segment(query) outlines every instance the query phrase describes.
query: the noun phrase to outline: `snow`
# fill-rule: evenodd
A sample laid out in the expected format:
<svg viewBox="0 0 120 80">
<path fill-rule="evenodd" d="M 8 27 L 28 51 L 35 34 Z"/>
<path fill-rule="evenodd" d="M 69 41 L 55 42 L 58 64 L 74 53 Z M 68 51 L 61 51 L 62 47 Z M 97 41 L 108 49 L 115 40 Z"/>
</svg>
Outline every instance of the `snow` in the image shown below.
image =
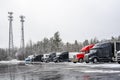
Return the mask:
<svg viewBox="0 0 120 80">
<path fill-rule="evenodd" d="M 25 63 L 24 61 L 20 61 L 16 59 L 12 59 L 14 60 L 4 61 L 0 61 L 0 64 L 14 64 Z"/>
<path fill-rule="evenodd" d="M 70 63 L 67 65 L 74 66 L 84 66 L 94 68 L 94 67 L 99 68 L 120 68 L 120 64 L 116 63 L 101 63 L 97 64 L 89 63 L 90 64 L 84 63 Z"/>
<path fill-rule="evenodd" d="M 105 64 L 101 64 L 93 65 L 90 67 L 95 67 L 108 68 L 120 68 L 120 64 L 114 64 L 116 63 L 111 64 L 107 63 Z"/>
<path fill-rule="evenodd" d="M 75 70 L 86 73 L 120 73 L 119 67 L 120 69 L 120 64 L 114 63 L 101 63 L 97 64 L 89 63 L 90 64 L 84 63 L 75 63 L 77 64 L 73 63 L 68 63 L 69 66 L 72 66 L 64 69 Z M 67 64 L 67 63 L 66 62 L 66 64 Z M 116 70 L 113 70 L 114 69 Z"/>
<path fill-rule="evenodd" d="M 80 72 L 89 73 L 120 73 L 120 71 L 108 70 L 85 70 Z"/>
</svg>

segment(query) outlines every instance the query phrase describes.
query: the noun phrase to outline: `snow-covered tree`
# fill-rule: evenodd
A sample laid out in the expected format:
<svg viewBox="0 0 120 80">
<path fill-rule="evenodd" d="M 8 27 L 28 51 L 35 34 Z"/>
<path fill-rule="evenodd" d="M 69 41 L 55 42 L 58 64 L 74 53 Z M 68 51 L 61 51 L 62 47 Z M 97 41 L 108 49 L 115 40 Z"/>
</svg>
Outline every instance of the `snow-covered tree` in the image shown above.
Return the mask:
<svg viewBox="0 0 120 80">
<path fill-rule="evenodd" d="M 89 45 L 89 41 L 87 40 L 86 39 L 83 43 L 83 46 Z"/>
<path fill-rule="evenodd" d="M 74 51 L 77 52 L 78 52 L 80 48 L 77 40 L 75 40 L 74 45 Z"/>
<path fill-rule="evenodd" d="M 60 46 L 58 45 L 60 45 L 62 40 L 61 40 L 59 32 L 56 32 L 54 35 L 53 39 L 53 43 L 55 48 L 55 51 L 59 51 Z"/>
</svg>

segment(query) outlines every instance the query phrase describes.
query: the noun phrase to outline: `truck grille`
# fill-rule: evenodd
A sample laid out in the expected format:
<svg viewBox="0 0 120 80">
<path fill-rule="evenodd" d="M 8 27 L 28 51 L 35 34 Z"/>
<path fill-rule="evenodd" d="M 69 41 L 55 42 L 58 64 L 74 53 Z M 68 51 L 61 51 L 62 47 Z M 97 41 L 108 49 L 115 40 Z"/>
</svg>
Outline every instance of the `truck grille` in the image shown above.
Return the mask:
<svg viewBox="0 0 120 80">
<path fill-rule="evenodd" d="M 120 61 L 120 56 L 119 57 L 118 55 L 117 60 Z"/>
<path fill-rule="evenodd" d="M 118 53 L 117 56 L 120 56 L 120 53 Z"/>
</svg>

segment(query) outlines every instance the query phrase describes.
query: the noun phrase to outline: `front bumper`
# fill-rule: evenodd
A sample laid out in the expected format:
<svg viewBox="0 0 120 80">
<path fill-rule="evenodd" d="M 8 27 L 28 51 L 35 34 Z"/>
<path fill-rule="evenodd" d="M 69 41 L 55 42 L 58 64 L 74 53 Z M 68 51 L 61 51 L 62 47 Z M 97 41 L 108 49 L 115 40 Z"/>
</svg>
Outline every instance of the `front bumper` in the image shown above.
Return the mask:
<svg viewBox="0 0 120 80">
<path fill-rule="evenodd" d="M 72 62 L 74 63 L 78 62 L 78 59 L 73 59 Z"/>
</svg>

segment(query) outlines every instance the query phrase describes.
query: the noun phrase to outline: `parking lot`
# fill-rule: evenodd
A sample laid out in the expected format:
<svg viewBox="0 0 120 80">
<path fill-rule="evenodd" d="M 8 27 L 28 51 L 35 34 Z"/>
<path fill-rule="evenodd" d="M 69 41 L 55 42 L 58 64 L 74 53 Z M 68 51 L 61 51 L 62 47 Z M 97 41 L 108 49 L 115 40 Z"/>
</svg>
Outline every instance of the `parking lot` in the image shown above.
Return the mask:
<svg viewBox="0 0 120 80">
<path fill-rule="evenodd" d="M 97 64 L 89 63 L 90 64 L 82 63 L 75 63 L 77 64 L 70 62 L 56 63 L 50 62 L 52 63 L 45 63 L 29 64 L 0 64 L 0 80 L 119 80 L 120 74 L 120 65 L 116 63 L 101 63 Z"/>
</svg>

